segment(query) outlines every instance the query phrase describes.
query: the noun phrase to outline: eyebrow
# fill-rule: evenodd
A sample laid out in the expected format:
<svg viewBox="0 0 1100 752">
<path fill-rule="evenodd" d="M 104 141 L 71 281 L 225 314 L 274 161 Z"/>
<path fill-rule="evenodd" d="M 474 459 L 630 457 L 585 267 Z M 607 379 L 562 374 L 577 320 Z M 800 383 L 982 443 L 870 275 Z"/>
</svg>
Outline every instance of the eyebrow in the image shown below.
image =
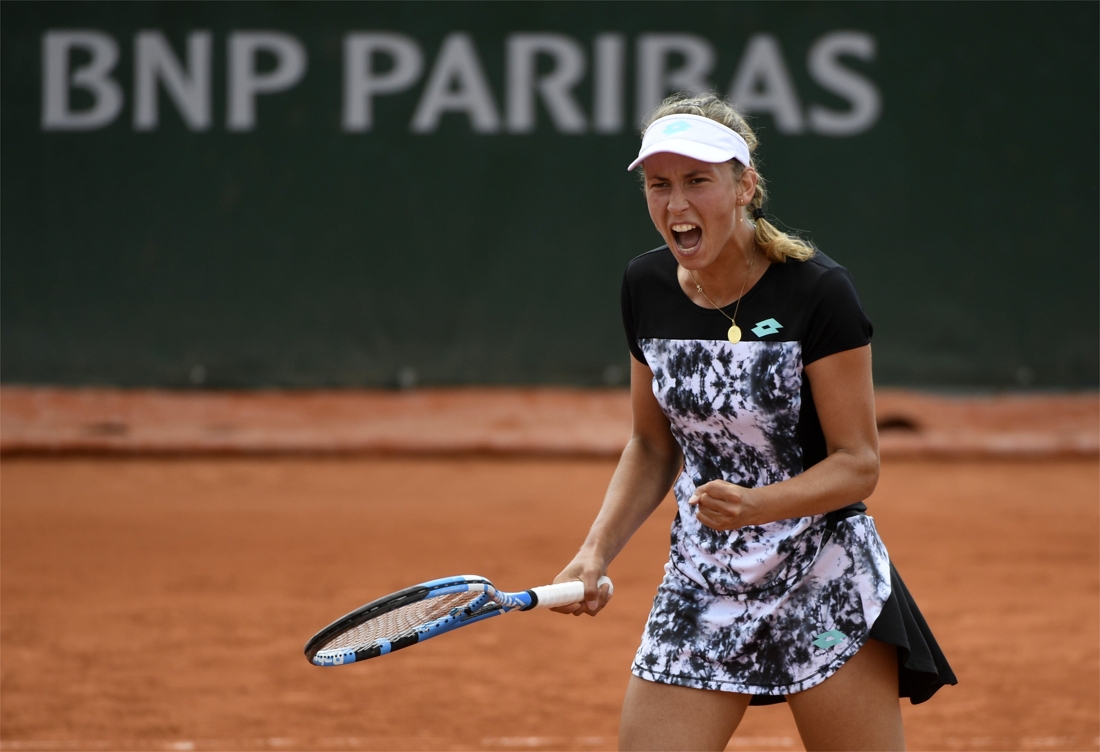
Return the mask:
<svg viewBox="0 0 1100 752">
<path fill-rule="evenodd" d="M 708 170 L 702 169 L 700 170 L 693 170 L 688 172 L 683 175 L 684 178 L 691 178 L 700 175 L 708 174 Z M 647 179 L 655 179 L 668 180 L 667 176 L 659 174 L 654 174 L 652 175 L 647 175 Z"/>
</svg>

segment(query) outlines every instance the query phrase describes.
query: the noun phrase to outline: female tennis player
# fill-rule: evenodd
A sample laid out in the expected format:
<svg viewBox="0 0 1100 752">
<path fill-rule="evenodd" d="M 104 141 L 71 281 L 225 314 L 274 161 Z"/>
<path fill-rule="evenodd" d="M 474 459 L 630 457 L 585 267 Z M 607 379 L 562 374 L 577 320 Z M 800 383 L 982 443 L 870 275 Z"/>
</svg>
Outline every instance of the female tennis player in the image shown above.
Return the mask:
<svg viewBox="0 0 1100 752">
<path fill-rule="evenodd" d="M 665 100 L 649 118 L 640 152 L 628 169 L 642 168 L 649 214 L 667 245 L 632 259 L 623 277 L 622 310 L 632 361 L 631 381 L 633 429 L 600 511 L 579 553 L 555 580 L 583 580 L 587 602 L 559 611 L 595 615 L 608 599 L 595 582 L 672 487 L 677 503 L 668 562 L 635 658 L 621 716 L 620 746 L 625 749 L 723 749 L 750 705 L 787 701 L 807 749 L 904 749 L 899 696 L 919 703 L 956 678 L 891 561 L 863 502 L 874 490 L 880 469 L 873 398 L 870 342 L 872 331 L 847 270 L 804 241 L 780 231 L 764 218 L 765 185 L 752 160 L 758 139 L 735 109 L 717 96 L 676 96 Z"/>
</svg>

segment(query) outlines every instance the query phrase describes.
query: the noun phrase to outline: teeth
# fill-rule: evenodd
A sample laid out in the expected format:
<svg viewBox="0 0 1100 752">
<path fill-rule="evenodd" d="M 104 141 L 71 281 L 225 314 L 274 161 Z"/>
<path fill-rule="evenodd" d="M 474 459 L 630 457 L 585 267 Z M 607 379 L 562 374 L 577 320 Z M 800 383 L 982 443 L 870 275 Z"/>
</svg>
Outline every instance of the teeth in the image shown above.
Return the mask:
<svg viewBox="0 0 1100 752">
<path fill-rule="evenodd" d="M 672 225 L 671 229 L 676 232 L 686 232 L 697 227 L 693 224 L 678 224 L 676 225 Z"/>
</svg>

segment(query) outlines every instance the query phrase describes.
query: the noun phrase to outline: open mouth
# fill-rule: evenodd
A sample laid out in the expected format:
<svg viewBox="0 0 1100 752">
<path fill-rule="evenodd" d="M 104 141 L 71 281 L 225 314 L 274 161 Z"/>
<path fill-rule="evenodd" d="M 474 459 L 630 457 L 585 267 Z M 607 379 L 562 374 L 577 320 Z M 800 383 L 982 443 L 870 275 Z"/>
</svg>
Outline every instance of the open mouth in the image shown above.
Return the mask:
<svg viewBox="0 0 1100 752">
<path fill-rule="evenodd" d="M 684 252 L 689 252 L 695 249 L 699 244 L 701 240 L 702 232 L 701 228 L 693 224 L 683 223 L 670 226 L 678 249 Z"/>
</svg>

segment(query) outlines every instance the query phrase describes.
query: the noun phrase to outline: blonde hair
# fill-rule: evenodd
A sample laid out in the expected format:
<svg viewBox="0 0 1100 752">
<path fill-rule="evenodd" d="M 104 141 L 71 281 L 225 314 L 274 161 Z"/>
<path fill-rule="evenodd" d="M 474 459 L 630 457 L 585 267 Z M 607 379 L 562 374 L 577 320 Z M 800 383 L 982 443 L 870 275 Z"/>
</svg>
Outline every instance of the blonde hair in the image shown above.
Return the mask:
<svg viewBox="0 0 1100 752">
<path fill-rule="evenodd" d="M 758 139 L 742 115 L 726 100 L 712 93 L 695 95 L 681 92 L 664 99 L 646 120 L 643 133 L 653 121 L 669 115 L 688 114 L 705 117 L 726 126 L 743 137 L 748 146 L 753 169 L 757 172 L 758 180 L 754 194 L 746 209 L 751 214 L 753 210 L 762 209 L 767 197 L 765 180 L 757 168 L 753 155 L 758 145 Z M 764 218 L 754 219 L 756 244 L 762 249 L 771 261 L 781 263 L 789 259 L 806 260 L 814 255 L 815 249 L 811 244 L 796 236 L 781 231 Z M 735 181 L 740 179 L 746 167 L 735 160 L 731 160 Z"/>
</svg>

